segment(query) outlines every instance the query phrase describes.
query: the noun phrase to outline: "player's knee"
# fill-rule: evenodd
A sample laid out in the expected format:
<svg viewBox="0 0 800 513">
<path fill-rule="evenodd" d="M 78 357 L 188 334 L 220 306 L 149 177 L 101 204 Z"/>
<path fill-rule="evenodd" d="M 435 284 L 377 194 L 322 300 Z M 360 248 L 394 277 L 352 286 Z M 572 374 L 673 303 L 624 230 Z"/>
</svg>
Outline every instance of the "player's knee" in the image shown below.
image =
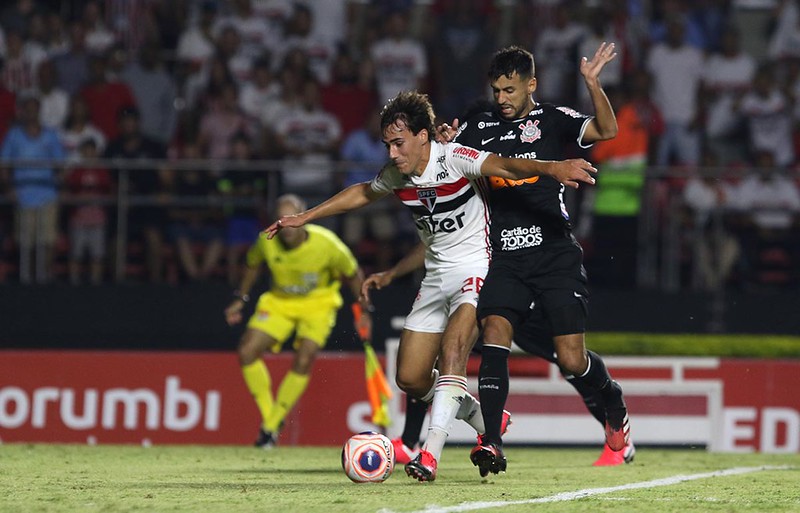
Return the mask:
<svg viewBox="0 0 800 513">
<path fill-rule="evenodd" d="M 571 350 L 569 351 L 562 351 L 558 353 L 557 360 L 559 366 L 563 373 L 570 375 L 582 375 L 586 370 L 588 363 L 585 351 L 577 351 Z"/>
<path fill-rule="evenodd" d="M 496 316 L 490 316 L 484 321 L 482 334 L 484 344 L 494 345 L 506 347 L 510 347 L 513 332 L 509 322 L 503 318 Z"/>
<path fill-rule="evenodd" d="M 245 366 L 253 363 L 256 359 L 260 357 L 260 351 L 255 350 L 252 344 L 248 344 L 243 342 L 239 346 L 237 351 L 239 359 L 240 365 Z"/>
<path fill-rule="evenodd" d="M 412 397 L 419 398 L 423 396 L 426 392 L 424 385 L 418 377 L 398 372 L 395 381 L 399 389 Z"/>
</svg>

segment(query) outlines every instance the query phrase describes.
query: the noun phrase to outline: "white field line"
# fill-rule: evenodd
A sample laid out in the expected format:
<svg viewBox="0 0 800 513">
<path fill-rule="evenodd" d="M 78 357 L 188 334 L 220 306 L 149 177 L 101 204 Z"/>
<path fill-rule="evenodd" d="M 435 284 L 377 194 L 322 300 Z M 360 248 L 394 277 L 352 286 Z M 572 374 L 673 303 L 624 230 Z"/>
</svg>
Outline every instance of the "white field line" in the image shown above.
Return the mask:
<svg viewBox="0 0 800 513">
<path fill-rule="evenodd" d="M 442 507 L 433 505 L 411 513 L 457 513 L 517 505 L 548 503 L 570 501 L 587 497 L 622 491 L 653 488 L 678 484 L 684 482 L 715 477 L 721 477 L 773 470 L 786 470 L 794 468 L 790 466 L 761 466 L 757 467 L 739 467 L 698 474 L 684 475 L 677 475 L 664 478 L 609 487 L 584 489 L 570 492 L 562 492 L 554 495 L 532 499 L 511 501 L 477 502 L 466 502 L 458 505 Z M 382 509 L 377 513 L 395 513 L 390 509 Z"/>
</svg>

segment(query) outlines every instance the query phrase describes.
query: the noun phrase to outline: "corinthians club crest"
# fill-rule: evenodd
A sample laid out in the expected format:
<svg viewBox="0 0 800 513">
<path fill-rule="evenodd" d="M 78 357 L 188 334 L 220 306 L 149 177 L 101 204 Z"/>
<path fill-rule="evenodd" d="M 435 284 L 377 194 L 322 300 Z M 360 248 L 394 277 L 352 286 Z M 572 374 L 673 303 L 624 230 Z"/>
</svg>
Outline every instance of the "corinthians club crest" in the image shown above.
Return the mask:
<svg viewBox="0 0 800 513">
<path fill-rule="evenodd" d="M 541 138 L 541 130 L 538 128 L 539 120 L 533 121 L 529 120 L 525 123 L 520 124 L 519 127 L 522 131 L 520 138 L 522 142 L 530 143 Z"/>
<path fill-rule="evenodd" d="M 433 213 L 437 197 L 437 193 L 436 189 L 431 188 L 429 189 L 417 189 L 417 196 L 419 200 L 426 208 L 429 212 Z"/>
</svg>

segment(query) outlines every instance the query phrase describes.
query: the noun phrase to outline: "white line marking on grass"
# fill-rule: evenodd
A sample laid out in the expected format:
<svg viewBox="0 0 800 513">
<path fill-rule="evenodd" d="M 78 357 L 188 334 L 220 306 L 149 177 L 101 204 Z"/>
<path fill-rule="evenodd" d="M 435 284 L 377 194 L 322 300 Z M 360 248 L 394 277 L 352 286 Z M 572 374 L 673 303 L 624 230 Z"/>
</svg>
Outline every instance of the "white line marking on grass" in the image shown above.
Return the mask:
<svg viewBox="0 0 800 513">
<path fill-rule="evenodd" d="M 554 495 L 532 499 L 514 501 L 468 502 L 453 506 L 442 507 L 433 505 L 423 510 L 419 510 L 411 513 L 457 513 L 517 505 L 548 503 L 570 501 L 587 497 L 622 491 L 653 488 L 678 484 L 684 482 L 714 477 L 721 477 L 773 470 L 786 470 L 795 468 L 791 466 L 760 466 L 758 467 L 738 467 L 698 474 L 684 475 L 679 475 L 642 482 L 632 483 L 610 487 L 584 489 L 570 492 L 562 492 Z M 382 509 L 377 513 L 393 513 L 393 510 Z"/>
</svg>

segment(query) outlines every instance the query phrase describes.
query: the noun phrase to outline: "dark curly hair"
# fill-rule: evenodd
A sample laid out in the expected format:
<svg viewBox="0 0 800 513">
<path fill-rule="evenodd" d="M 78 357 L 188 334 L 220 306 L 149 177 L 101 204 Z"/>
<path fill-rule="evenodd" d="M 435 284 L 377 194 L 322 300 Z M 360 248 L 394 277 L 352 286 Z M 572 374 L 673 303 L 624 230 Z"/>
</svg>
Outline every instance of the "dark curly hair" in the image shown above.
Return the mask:
<svg viewBox="0 0 800 513">
<path fill-rule="evenodd" d="M 534 58 L 531 52 L 517 46 L 510 46 L 497 51 L 493 56 L 489 66 L 488 76 L 492 81 L 497 80 L 501 75 L 510 78 L 516 72 L 518 76 L 524 79 L 528 79 L 535 76 L 535 69 Z"/>
<path fill-rule="evenodd" d="M 400 93 L 386 104 L 381 111 L 381 131 L 401 120 L 411 133 L 416 135 L 423 129 L 427 130 L 429 139 L 433 140 L 435 131 L 434 130 L 435 116 L 433 108 L 427 95 L 416 91 L 409 91 Z"/>
</svg>

